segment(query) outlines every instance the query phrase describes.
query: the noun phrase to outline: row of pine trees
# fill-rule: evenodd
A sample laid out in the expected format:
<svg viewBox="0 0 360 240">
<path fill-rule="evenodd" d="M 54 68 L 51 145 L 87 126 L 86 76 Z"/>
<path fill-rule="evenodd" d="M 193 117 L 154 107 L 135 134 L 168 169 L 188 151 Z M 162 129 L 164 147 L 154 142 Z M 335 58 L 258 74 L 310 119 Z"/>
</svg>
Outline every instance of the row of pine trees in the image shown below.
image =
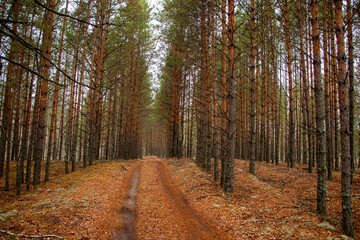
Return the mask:
<svg viewBox="0 0 360 240">
<path fill-rule="evenodd" d="M 144 111 L 151 103 L 150 76 L 147 71 L 151 44 L 149 25 L 150 11 L 146 2 L 140 0 L 128 1 L 107 0 L 103 1 L 39 0 L 30 1 L 24 0 L 1 0 L 1 31 L 0 35 L 1 57 L 1 99 L 0 176 L 4 181 L 4 190 L 10 190 L 14 185 L 18 195 L 26 187 L 27 189 L 51 178 L 51 166 L 54 161 L 63 161 L 65 173 L 74 172 L 78 166 L 87 167 L 99 159 L 127 159 L 140 157 L 141 153 L 142 125 L 141 120 L 145 115 Z M 12 163 L 16 163 L 16 170 L 12 169 Z"/>
<path fill-rule="evenodd" d="M 154 118 L 158 119 L 158 130 L 146 132 L 147 153 L 171 157 L 196 156 L 197 163 L 206 171 L 213 171 L 214 180 L 219 181 L 225 192 L 233 192 L 234 158 L 250 160 L 250 172 L 254 174 L 256 161 L 278 164 L 285 161 L 292 169 L 298 164 L 307 165 L 309 173 L 316 169 L 318 174 L 317 211 L 320 215 L 327 215 L 326 197 L 326 181 L 332 179 L 332 172 L 341 170 L 342 180 L 343 229 L 348 235 L 353 236 L 353 221 L 351 203 L 351 185 L 353 172 L 359 164 L 358 155 L 359 132 L 358 101 L 357 97 L 359 73 L 355 55 L 359 52 L 359 3 L 354 1 L 330 0 L 321 1 L 255 0 L 244 1 L 220 0 L 199 1 L 174 0 L 165 2 L 162 18 L 162 36 L 168 44 L 160 77 L 160 86 L 154 103 Z"/>
</svg>

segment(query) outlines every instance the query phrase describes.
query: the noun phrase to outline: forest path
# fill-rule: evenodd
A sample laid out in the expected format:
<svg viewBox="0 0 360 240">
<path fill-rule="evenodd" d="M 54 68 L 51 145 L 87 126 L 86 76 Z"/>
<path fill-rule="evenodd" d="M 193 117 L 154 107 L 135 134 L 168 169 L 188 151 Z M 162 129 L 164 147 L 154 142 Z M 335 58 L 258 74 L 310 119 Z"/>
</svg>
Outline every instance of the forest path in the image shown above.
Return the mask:
<svg viewBox="0 0 360 240">
<path fill-rule="evenodd" d="M 19 196 L 14 193 L 0 192 L 0 229 L 17 234 L 36 235 L 52 234 L 68 239 L 267 239 L 328 239 L 344 239 L 341 232 L 341 222 L 340 173 L 334 172 L 334 181 L 328 181 L 329 200 L 328 204 L 329 216 L 325 218 L 318 217 L 315 211 L 316 203 L 316 173 L 308 174 L 301 166 L 297 169 L 288 169 L 285 165 L 279 166 L 257 162 L 257 176 L 247 173 L 248 161 L 236 160 L 234 193 L 225 195 L 218 183 L 213 181 L 212 173 L 207 173 L 200 169 L 192 159 L 184 158 L 160 159 L 156 157 L 146 157 L 142 160 L 98 162 L 92 166 L 53 179 Z M 354 214 L 357 224 L 359 217 L 360 175 L 356 173 L 354 185 Z M 63 170 L 63 161 L 54 166 L 58 173 Z M 0 238 L 6 237 L 4 233 L 0 233 Z M 356 224 L 356 234 L 360 227 Z"/>
<path fill-rule="evenodd" d="M 151 239 L 155 238 L 174 239 L 222 239 L 220 234 L 211 221 L 197 212 L 189 203 L 189 202 L 178 188 L 176 183 L 173 179 L 167 165 L 160 159 L 156 157 L 146 157 L 132 168 L 127 186 L 128 193 L 125 197 L 124 205 L 122 209 L 124 225 L 114 239 Z"/>
</svg>

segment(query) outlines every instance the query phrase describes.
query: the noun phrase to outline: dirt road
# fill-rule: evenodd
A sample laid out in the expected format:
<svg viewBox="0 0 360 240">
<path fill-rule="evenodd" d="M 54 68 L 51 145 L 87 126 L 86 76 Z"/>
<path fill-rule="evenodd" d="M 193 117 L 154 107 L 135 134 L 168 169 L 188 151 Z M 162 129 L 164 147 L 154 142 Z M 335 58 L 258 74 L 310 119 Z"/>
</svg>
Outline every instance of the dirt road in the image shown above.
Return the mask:
<svg viewBox="0 0 360 240">
<path fill-rule="evenodd" d="M 165 163 L 158 158 L 154 157 L 146 157 L 134 166 L 129 174 L 130 176 L 127 185 L 128 193 L 125 198 L 125 202 L 122 209 L 124 225 L 116 235 L 115 239 L 212 239 L 225 239 L 210 220 L 203 216 L 192 207 L 177 186 L 177 185 L 171 177 L 170 173 Z"/>
<path fill-rule="evenodd" d="M 156 157 L 147 157 L 142 160 L 108 162 L 94 165 L 85 169 L 77 171 L 49 182 L 40 184 L 39 187 L 20 196 L 0 193 L 0 229 L 16 234 L 35 235 L 56 235 L 65 239 L 262 239 L 266 240 L 271 239 L 344 239 L 341 232 L 340 218 L 341 214 L 340 181 L 340 174 L 335 172 L 336 181 L 328 181 L 330 217 L 322 218 L 315 213 L 316 199 L 316 174 L 309 175 L 300 169 L 289 169 L 285 166 L 278 166 L 262 163 L 257 164 L 258 178 L 244 171 L 246 161 L 236 161 L 235 188 L 233 194 L 224 194 L 218 183 L 212 181 L 212 175 L 203 171 L 190 159 L 169 159 L 163 160 Z M 354 207 L 355 217 L 359 206 L 359 188 L 354 188 Z M 355 177 L 355 187 L 360 178 L 358 173 Z M 9 234 L 2 232 L 0 238 Z"/>
</svg>

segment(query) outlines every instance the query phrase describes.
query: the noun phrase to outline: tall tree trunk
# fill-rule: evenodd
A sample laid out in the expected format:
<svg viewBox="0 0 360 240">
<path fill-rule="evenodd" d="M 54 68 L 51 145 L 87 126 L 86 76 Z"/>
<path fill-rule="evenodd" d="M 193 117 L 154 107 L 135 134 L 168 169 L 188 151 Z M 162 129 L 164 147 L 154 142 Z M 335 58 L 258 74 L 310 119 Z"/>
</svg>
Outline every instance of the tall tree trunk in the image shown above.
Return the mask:
<svg viewBox="0 0 360 240">
<path fill-rule="evenodd" d="M 324 113 L 324 103 L 322 86 L 321 71 L 320 43 L 319 21 L 318 4 L 317 0 L 311 0 L 312 22 L 313 50 L 314 79 L 315 91 L 316 120 L 316 135 L 317 171 L 318 175 L 317 184 L 317 213 L 323 216 L 327 215 L 326 190 L 326 179 L 325 136 L 325 131 L 324 122 L 325 118 Z"/>
<path fill-rule="evenodd" d="M 221 103 L 221 149 L 220 153 L 221 163 L 221 186 L 225 185 L 224 184 L 224 180 L 225 154 L 225 149 L 227 145 L 225 132 L 227 131 L 227 125 L 226 121 L 227 117 L 227 113 L 226 94 L 227 94 L 226 87 L 226 0 L 222 0 L 221 9 L 222 14 L 221 16 L 222 26 L 221 43 L 222 47 L 221 62 L 221 98 L 222 96 Z"/>
<path fill-rule="evenodd" d="M 14 86 L 15 82 L 14 65 L 9 62 L 8 65 L 6 78 L 5 89 L 5 93 L 2 110 L 2 120 L 0 132 L 1 136 L 0 141 L 0 179 L 3 175 L 4 171 L 4 165 L 6 160 L 5 184 L 5 190 L 9 190 L 9 179 L 10 151 L 11 139 L 11 133 L 13 116 L 13 112 L 12 108 L 13 104 L 13 93 L 12 93 Z M 10 60 L 14 60 L 16 56 L 17 47 L 18 47 L 16 40 L 12 39 L 9 53 L 8 57 Z M 13 14 L 12 18 L 15 22 L 18 20 L 20 5 L 20 1 L 14 1 L 12 6 Z M 18 24 L 13 24 L 12 31 L 16 36 L 17 32 Z"/>
<path fill-rule="evenodd" d="M 259 90 L 259 94 L 261 94 L 261 100 L 259 99 L 261 103 L 260 110 L 260 119 L 259 123 L 260 127 L 259 134 L 259 145 L 260 149 L 259 154 L 259 161 L 262 162 L 265 160 L 265 133 L 266 129 L 265 122 L 265 110 L 266 100 L 265 96 L 266 92 L 265 75 L 265 49 L 264 44 L 261 44 L 261 46 L 259 46 L 261 50 L 261 55 L 259 58 L 261 66 L 260 68 L 261 70 L 260 77 Z M 261 35 L 260 38 L 264 38 Z"/>
<path fill-rule="evenodd" d="M 250 157 L 250 165 L 249 172 L 253 174 L 255 174 L 255 160 L 256 156 L 255 147 L 255 139 L 256 135 L 255 124 L 255 100 L 256 102 L 255 95 L 256 89 L 255 66 L 255 0 L 251 0 L 250 19 L 251 33 L 250 31 L 251 37 L 250 36 L 251 44 L 250 67 L 250 149 L 249 153 Z"/>
<path fill-rule="evenodd" d="M 333 117 L 332 122 L 333 120 L 334 136 L 334 152 L 335 170 L 338 171 L 340 170 L 340 158 L 339 153 L 340 155 L 339 146 L 339 137 L 338 124 L 339 120 L 338 115 L 339 108 L 338 107 L 338 89 L 337 78 L 338 80 L 337 71 L 336 55 L 337 55 L 335 48 L 336 43 L 335 42 L 335 35 L 334 37 L 335 28 L 333 28 L 330 32 L 331 56 L 333 56 L 331 62 L 331 67 L 333 87 L 332 101 L 334 106 L 333 109 Z M 334 14 L 333 7 L 334 6 L 330 5 L 331 9 L 331 19 L 334 19 Z"/>
<path fill-rule="evenodd" d="M 313 136 L 313 130 L 312 113 L 310 93 L 310 87 L 311 83 L 310 82 L 311 78 L 310 74 L 312 66 L 312 65 L 309 61 L 309 55 L 311 55 L 311 50 L 309 50 L 309 49 L 311 45 L 309 40 L 305 41 L 306 63 L 306 71 L 302 73 L 305 74 L 303 80 L 305 99 L 306 108 L 307 112 L 306 113 L 307 123 L 308 147 L 309 145 L 308 152 L 308 173 L 312 173 L 313 169 L 314 155 L 313 148 L 315 144 L 314 145 Z M 305 24 L 305 36 L 310 36 L 309 32 L 308 27 L 309 24 Z M 307 12 L 309 11 L 305 11 L 305 19 L 309 18 L 308 17 Z"/>
<path fill-rule="evenodd" d="M 352 178 L 353 182 L 353 175 L 355 171 L 355 159 L 354 130 L 355 121 L 354 114 L 355 95 L 354 76 L 354 57 L 353 34 L 353 20 L 352 7 L 351 0 L 347 0 L 347 34 L 348 42 L 347 40 L 348 46 L 348 67 L 349 89 L 349 120 L 350 142 L 350 154 L 351 160 Z"/>
<path fill-rule="evenodd" d="M 190 128 L 190 141 L 189 143 L 190 147 L 189 152 L 189 156 L 192 157 L 193 153 L 193 132 L 194 124 L 195 112 L 195 108 L 196 94 L 195 89 L 196 91 L 194 76 L 193 79 L 193 86 L 192 97 L 191 114 L 191 119 L 190 123 L 191 127 Z"/>
<path fill-rule="evenodd" d="M 18 158 L 19 163 L 19 167 L 17 171 L 16 183 L 17 195 L 19 195 L 21 191 L 21 185 L 24 181 L 24 162 L 27 149 L 27 142 L 29 130 L 30 122 L 30 112 L 29 112 L 31 108 L 31 98 L 28 93 L 28 90 L 31 94 L 32 92 L 32 87 L 29 87 L 28 80 L 27 78 L 25 86 L 26 90 L 25 95 L 25 99 L 23 107 L 22 131 L 20 146 L 20 150 Z M 33 82 L 33 77 L 32 80 Z"/>
<path fill-rule="evenodd" d="M 64 139 L 64 128 L 65 110 L 65 100 L 66 88 L 63 89 L 62 98 L 62 104 L 60 122 L 60 126 L 59 133 L 60 131 L 59 142 L 59 155 L 58 159 L 61 160 L 62 160 L 63 147 Z M 67 72 L 68 64 L 68 57 L 66 57 L 65 66 L 65 72 Z M 65 76 L 63 81 L 65 86 L 66 84 L 66 77 Z"/>
<path fill-rule="evenodd" d="M 27 158 L 26 156 L 28 147 L 28 138 L 30 126 L 31 114 L 31 110 L 33 90 L 34 75 L 31 76 L 30 85 L 29 82 L 29 74 L 27 74 L 25 80 L 26 78 L 25 89 L 25 96 L 23 114 L 23 118 L 22 122 L 23 126 L 21 138 L 20 155 L 19 154 L 20 162 L 20 168 L 18 173 L 17 182 L 16 181 L 17 189 L 17 194 L 20 194 L 21 187 L 21 183 L 24 183 L 24 163 Z M 31 170 L 30 167 L 30 163 L 28 160 L 27 164 L 28 164 L 27 168 Z M 28 52 L 29 56 L 28 55 L 28 60 L 30 60 L 30 52 Z"/>
<path fill-rule="evenodd" d="M 346 57 L 345 53 L 344 30 L 344 22 L 342 8 L 342 0 L 334 0 L 335 8 L 335 26 L 337 41 L 338 78 L 339 94 L 339 100 L 341 132 L 341 182 L 342 188 L 341 192 L 342 202 L 342 224 L 343 230 L 348 236 L 353 237 L 354 235 L 354 225 L 352 209 L 351 182 L 351 162 L 350 143 L 349 120 L 349 92 L 346 74 Z"/>
<path fill-rule="evenodd" d="M 91 141 L 91 138 L 94 137 L 94 129 L 93 125 L 94 123 L 93 114 L 95 110 L 94 109 L 94 101 L 95 101 L 94 97 L 96 89 L 94 88 L 96 87 L 94 83 L 94 71 L 95 59 L 97 39 L 97 34 L 98 36 L 99 32 L 97 27 L 94 31 L 91 59 L 89 79 L 90 79 L 90 84 L 91 88 L 89 89 L 88 98 L 87 110 L 86 119 L 86 123 L 84 141 L 83 165 L 85 169 L 88 162 L 90 166 L 93 164 L 93 157 L 92 153 L 93 151 L 92 149 L 93 141 Z"/>
<path fill-rule="evenodd" d="M 76 109 L 76 88 L 75 83 L 73 80 L 71 83 L 70 98 L 70 102 L 68 112 L 67 130 L 66 145 L 65 171 L 66 174 L 69 173 L 68 167 L 68 163 L 71 162 L 71 172 L 74 172 L 76 168 L 76 147 L 74 143 L 75 142 L 74 137 L 74 133 L 77 129 L 74 126 L 75 119 L 74 118 L 74 113 Z M 76 79 L 77 75 L 78 62 L 79 48 L 79 44 L 78 44 L 80 32 L 80 24 L 79 22 L 76 31 L 74 51 L 72 67 L 72 79 Z"/>
<path fill-rule="evenodd" d="M 46 111 L 47 105 L 48 85 L 47 81 L 42 80 L 41 87 L 41 94 L 39 104 L 39 124 L 37 130 L 37 138 L 35 142 L 34 155 L 34 161 L 35 163 L 34 168 L 34 172 L 33 185 L 37 185 L 40 184 L 41 164 L 44 155 L 46 132 Z M 41 49 L 47 59 L 50 59 L 51 53 L 52 42 L 54 21 L 54 12 L 48 10 L 45 12 L 44 23 L 45 28 L 44 30 L 42 44 Z M 49 61 L 42 57 L 40 59 L 40 69 L 42 74 L 47 78 L 49 77 L 50 65 Z M 51 10 L 55 10 L 55 0 L 47 0 L 47 7 Z"/>
<path fill-rule="evenodd" d="M 305 129 L 305 133 L 303 139 L 304 139 L 303 154 L 304 164 L 307 164 L 309 160 L 309 156 L 308 151 L 310 146 L 311 136 L 311 130 L 309 126 L 310 119 L 309 94 L 309 88 L 308 84 L 307 77 L 305 62 L 305 58 L 303 38 L 303 26 L 302 9 L 301 0 L 298 0 L 299 17 L 298 19 L 299 23 L 300 43 L 300 63 L 303 92 L 303 116 L 303 120 L 304 124 L 303 125 Z"/>
<path fill-rule="evenodd" d="M 216 50 L 215 27 L 214 0 L 211 0 L 211 8 L 210 12 L 211 16 L 211 32 L 212 46 L 212 50 L 211 57 L 212 55 L 211 67 L 213 71 L 212 72 L 212 91 L 213 119 L 213 138 L 212 153 L 214 160 L 214 181 L 218 182 L 219 178 L 219 174 L 218 153 L 218 121 L 217 117 L 218 113 L 217 108 L 217 84 L 215 71 L 216 67 Z"/>
<path fill-rule="evenodd" d="M 325 97 L 325 113 L 326 135 L 326 158 L 327 176 L 328 180 L 332 180 L 333 158 L 333 153 L 331 127 L 330 128 L 331 118 L 331 111 L 330 106 L 331 108 L 330 97 L 330 87 L 329 72 L 328 49 L 328 35 L 327 33 L 328 29 L 327 24 L 327 20 L 324 21 L 323 22 L 323 29 L 324 27 L 323 36 L 324 59 L 324 75 L 325 93 L 324 91 Z M 323 18 L 327 19 L 327 3 L 325 0 Z"/>
<path fill-rule="evenodd" d="M 54 141 L 54 133 L 56 130 L 56 126 L 55 128 L 57 116 L 58 101 L 59 87 L 60 86 L 56 85 L 54 90 L 52 104 L 51 120 L 48 139 L 48 147 L 46 160 L 45 175 L 44 182 L 49 181 L 50 171 L 50 164 L 53 148 L 55 148 L 56 141 Z M 64 18 L 61 32 L 59 52 L 58 60 L 58 64 L 57 66 L 60 70 L 64 41 L 64 37 L 66 24 L 67 22 L 67 18 Z M 61 71 L 57 70 L 55 80 L 56 83 L 59 83 L 60 77 L 60 72 Z M 66 1 L 65 10 L 65 14 L 67 14 L 68 10 L 68 0 Z"/>
<path fill-rule="evenodd" d="M 206 7 L 207 26 L 205 29 L 205 65 L 206 69 L 205 71 L 206 87 L 205 91 L 206 95 L 206 108 L 205 116 L 206 114 L 205 134 L 206 132 L 205 138 L 206 144 L 205 161 L 206 171 L 209 172 L 211 171 L 211 137 L 211 129 L 212 125 L 211 114 L 211 89 L 210 76 L 211 78 L 210 71 L 210 55 L 209 48 L 210 30 L 209 32 L 210 27 L 209 23 L 211 17 L 209 13 L 210 13 L 209 4 L 207 0 L 205 5 L 207 8 Z"/>
<path fill-rule="evenodd" d="M 33 109 L 31 128 L 31 132 L 28 147 L 27 159 L 26 174 L 26 181 L 25 179 L 27 191 L 28 190 L 30 189 L 31 181 L 31 162 L 33 161 L 34 145 L 34 141 L 36 140 L 38 124 L 38 119 L 39 113 L 38 109 L 40 90 L 40 81 L 37 81 L 36 88 L 35 99 Z"/>
<path fill-rule="evenodd" d="M 288 1 L 284 0 L 284 7 L 285 29 L 285 42 L 287 54 L 288 75 L 289 89 L 289 135 L 288 158 L 288 164 L 289 162 L 291 168 L 295 167 L 297 161 L 296 160 L 295 143 L 296 139 L 295 132 L 295 114 L 294 95 L 293 91 L 292 68 L 292 61 L 290 41 L 290 33 L 289 18 Z"/>
<path fill-rule="evenodd" d="M 198 109 L 199 107 L 198 117 L 199 119 L 197 127 L 198 132 L 197 141 L 197 160 L 202 168 L 206 170 L 207 164 L 207 146 L 208 148 L 207 139 L 208 141 L 207 134 L 207 125 L 208 127 L 207 120 L 207 66 L 208 54 L 207 49 L 208 51 L 207 32 L 207 24 L 206 9 L 207 1 L 203 0 L 201 2 L 201 11 L 200 15 L 201 21 L 201 53 L 200 51 L 201 56 L 200 65 L 201 65 L 200 72 L 200 80 L 198 85 L 199 87 L 198 93 L 199 99 L 199 104 Z"/>
<path fill-rule="evenodd" d="M 21 101 L 22 93 L 21 95 L 22 89 L 23 68 L 21 68 L 18 75 L 18 80 L 19 78 L 17 89 L 16 103 L 16 107 L 14 123 L 14 127 L 13 146 L 11 159 L 16 162 L 16 194 L 19 195 L 21 190 L 21 167 L 19 154 L 20 142 L 20 109 Z M 24 65 L 24 61 L 25 49 L 26 48 L 22 47 L 21 58 L 21 64 Z M 27 27 L 25 27 L 25 36 L 27 33 Z M 27 106 L 22 106 L 25 107 Z"/>
<path fill-rule="evenodd" d="M 236 106 L 236 102 L 235 89 L 236 91 L 235 82 L 235 46 L 234 42 L 235 20 L 235 11 L 234 0 L 228 0 L 228 39 L 229 43 L 228 47 L 229 51 L 228 53 L 229 63 L 229 70 L 227 78 L 227 85 L 228 119 L 228 127 L 227 136 L 228 146 L 226 150 L 225 167 L 224 191 L 228 193 L 233 192 L 234 170 L 235 141 L 236 122 L 235 110 Z"/>
</svg>

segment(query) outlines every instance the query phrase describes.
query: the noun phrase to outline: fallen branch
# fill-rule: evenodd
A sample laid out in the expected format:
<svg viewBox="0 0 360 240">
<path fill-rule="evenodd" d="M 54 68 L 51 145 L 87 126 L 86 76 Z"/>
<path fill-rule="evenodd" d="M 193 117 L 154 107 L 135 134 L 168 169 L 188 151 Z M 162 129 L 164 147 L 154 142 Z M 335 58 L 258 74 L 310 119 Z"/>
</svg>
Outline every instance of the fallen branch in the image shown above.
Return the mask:
<svg viewBox="0 0 360 240">
<path fill-rule="evenodd" d="M 127 171 L 129 169 L 126 168 L 122 165 L 120 165 L 123 169 Z"/>
<path fill-rule="evenodd" d="M 64 238 L 54 235 L 32 235 L 18 234 L 3 230 L 0 230 L 0 233 L 3 233 L 11 236 L 15 236 L 27 238 L 51 238 L 62 239 Z"/>
<path fill-rule="evenodd" d="M 209 196 L 201 196 L 199 197 L 195 198 L 198 200 L 208 197 Z"/>
</svg>

